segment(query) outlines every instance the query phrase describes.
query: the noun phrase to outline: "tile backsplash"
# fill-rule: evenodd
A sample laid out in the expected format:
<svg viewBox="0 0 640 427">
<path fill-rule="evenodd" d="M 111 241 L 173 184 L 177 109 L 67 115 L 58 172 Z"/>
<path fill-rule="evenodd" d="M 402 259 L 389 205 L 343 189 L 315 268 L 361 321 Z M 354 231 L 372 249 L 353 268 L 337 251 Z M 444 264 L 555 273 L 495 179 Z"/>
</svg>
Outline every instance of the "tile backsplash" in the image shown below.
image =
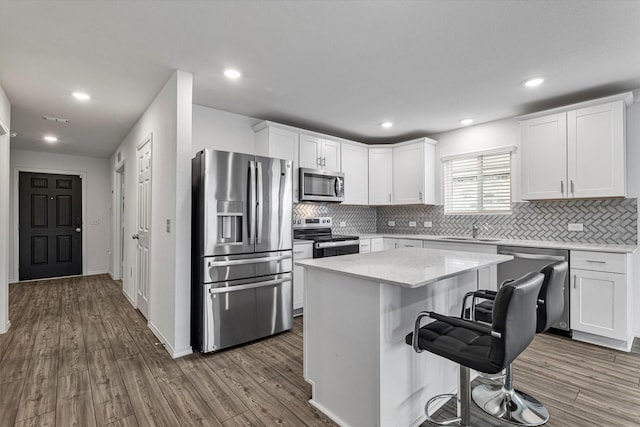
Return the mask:
<svg viewBox="0 0 640 427">
<path fill-rule="evenodd" d="M 589 200 L 517 202 L 513 204 L 513 211 L 511 215 L 444 215 L 444 206 L 422 205 L 390 206 L 374 207 L 311 203 L 299 203 L 294 206 L 294 216 L 332 216 L 334 224 L 334 233 L 341 234 L 376 233 L 452 235 L 453 236 L 467 236 L 471 234 L 471 228 L 474 222 L 478 221 L 480 237 L 499 237 L 507 239 L 538 240 L 551 240 L 586 243 L 621 244 L 638 244 L 638 199 L 598 199 Z M 582 223 L 585 231 L 580 232 L 567 230 L 568 223 Z M 432 227 L 428 228 L 424 227 L 424 221 L 431 221 Z M 416 227 L 409 227 L 409 221 L 416 221 Z M 342 220 L 346 223 L 346 227 L 339 227 Z M 388 221 L 395 221 L 395 226 L 389 226 Z"/>
<path fill-rule="evenodd" d="M 294 205 L 293 214 L 294 217 L 309 217 L 328 216 L 333 218 L 333 226 L 332 230 L 334 234 L 357 234 L 376 233 L 376 207 L 335 204 L 311 203 L 298 203 Z M 344 221 L 346 223 L 346 227 L 340 227 L 340 223 Z"/>
<path fill-rule="evenodd" d="M 637 244 L 638 212 L 637 199 L 600 199 L 594 200 L 516 202 L 512 205 L 512 215 L 444 215 L 444 206 L 427 206 L 419 205 L 378 207 L 376 232 L 385 233 L 431 234 L 438 235 L 468 236 L 475 221 L 479 224 L 479 236 L 526 240 L 549 240 L 588 243 L 619 244 Z M 568 223 L 581 223 L 584 227 L 583 232 L 567 231 Z M 432 228 L 423 227 L 423 221 L 430 221 L 434 224 Z M 417 227 L 409 227 L 409 221 L 417 221 Z M 388 225 L 388 220 L 395 221 L 395 228 Z"/>
</svg>

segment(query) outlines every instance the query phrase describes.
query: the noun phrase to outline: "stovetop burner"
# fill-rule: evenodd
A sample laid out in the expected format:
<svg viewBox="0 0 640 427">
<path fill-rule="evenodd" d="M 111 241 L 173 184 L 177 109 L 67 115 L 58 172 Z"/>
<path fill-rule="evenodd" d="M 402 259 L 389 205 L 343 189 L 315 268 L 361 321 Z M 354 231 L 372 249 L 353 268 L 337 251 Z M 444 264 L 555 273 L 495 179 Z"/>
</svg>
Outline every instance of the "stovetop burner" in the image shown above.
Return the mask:
<svg viewBox="0 0 640 427">
<path fill-rule="evenodd" d="M 294 218 L 293 222 L 294 236 L 295 239 L 301 239 L 312 240 L 315 242 L 334 242 L 354 240 L 359 240 L 358 236 L 343 235 L 331 233 L 332 219 L 329 217 L 315 217 L 313 218 Z"/>
</svg>

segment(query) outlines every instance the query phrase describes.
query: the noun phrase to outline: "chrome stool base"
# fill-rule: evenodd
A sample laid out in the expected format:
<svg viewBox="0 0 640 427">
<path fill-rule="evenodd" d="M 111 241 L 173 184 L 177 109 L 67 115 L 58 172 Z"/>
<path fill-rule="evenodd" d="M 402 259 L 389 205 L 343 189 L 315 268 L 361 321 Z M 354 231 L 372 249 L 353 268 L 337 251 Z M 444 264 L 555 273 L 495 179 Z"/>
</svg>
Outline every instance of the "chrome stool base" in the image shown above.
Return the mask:
<svg viewBox="0 0 640 427">
<path fill-rule="evenodd" d="M 472 397 L 474 401 L 482 410 L 491 415 L 504 421 L 521 426 L 539 426 L 545 424 L 549 419 L 549 412 L 538 400 L 523 392 L 512 389 L 505 388 L 503 384 L 482 384 L 473 388 L 472 393 Z"/>
</svg>

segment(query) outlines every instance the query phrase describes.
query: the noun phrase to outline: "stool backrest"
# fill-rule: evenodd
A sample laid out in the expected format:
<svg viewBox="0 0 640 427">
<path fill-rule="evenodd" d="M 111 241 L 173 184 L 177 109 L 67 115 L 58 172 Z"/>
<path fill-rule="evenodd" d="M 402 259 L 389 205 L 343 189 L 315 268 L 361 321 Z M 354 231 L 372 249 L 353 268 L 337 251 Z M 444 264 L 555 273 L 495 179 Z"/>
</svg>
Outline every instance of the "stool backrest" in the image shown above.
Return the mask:
<svg viewBox="0 0 640 427">
<path fill-rule="evenodd" d="M 501 334 L 500 338 L 493 336 L 489 356 L 492 365 L 496 365 L 496 371 L 503 369 L 511 363 L 530 343 L 536 334 L 537 302 L 538 296 L 545 275 L 535 272 L 531 272 L 505 285 L 499 290 L 494 303 L 493 312 L 492 330 Z"/>
<path fill-rule="evenodd" d="M 564 287 L 568 269 L 568 264 L 565 260 L 546 265 L 541 271 L 544 277 L 538 298 L 539 300 L 537 314 L 537 333 L 543 332 L 550 328 L 560 317 L 564 310 Z"/>
</svg>

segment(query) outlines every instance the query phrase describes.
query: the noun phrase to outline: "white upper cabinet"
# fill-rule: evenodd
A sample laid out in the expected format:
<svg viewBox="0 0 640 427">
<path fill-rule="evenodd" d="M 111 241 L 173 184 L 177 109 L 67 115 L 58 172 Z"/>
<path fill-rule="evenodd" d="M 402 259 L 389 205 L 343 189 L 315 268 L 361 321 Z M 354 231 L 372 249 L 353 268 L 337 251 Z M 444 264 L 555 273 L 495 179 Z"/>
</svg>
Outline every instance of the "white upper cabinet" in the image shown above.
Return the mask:
<svg viewBox="0 0 640 427">
<path fill-rule="evenodd" d="M 316 136 L 305 134 L 300 134 L 299 162 L 299 166 L 303 168 L 318 169 L 324 169 L 334 171 L 341 171 L 341 146 L 340 142 L 322 138 Z"/>
<path fill-rule="evenodd" d="M 435 141 L 427 138 L 422 138 L 417 140 L 397 145 L 393 149 L 393 204 L 435 204 Z"/>
<path fill-rule="evenodd" d="M 344 203 L 355 205 L 368 205 L 368 149 L 364 146 L 341 143 L 341 153 L 342 171 L 345 176 L 345 198 Z"/>
<path fill-rule="evenodd" d="M 279 128 L 272 123 L 268 122 L 262 122 L 254 127 L 255 134 L 255 152 L 258 155 L 291 160 L 293 164 L 293 203 L 298 202 L 299 193 L 298 154 L 298 146 L 299 134 L 290 130 Z"/>
<path fill-rule="evenodd" d="M 368 168 L 369 172 L 368 180 L 369 182 L 369 205 L 389 205 L 392 203 L 393 175 L 393 148 L 369 148 L 368 152 L 369 162 Z"/>
<path fill-rule="evenodd" d="M 617 96 L 563 108 L 568 111 L 555 111 L 551 114 L 526 119 L 521 122 L 522 166 L 522 198 L 526 200 L 572 198 L 607 197 L 624 197 L 626 193 L 625 176 L 626 172 L 625 147 L 625 103 L 630 97 L 629 93 Z"/>
<path fill-rule="evenodd" d="M 528 120 L 521 123 L 522 147 L 522 199 L 556 199 L 566 197 L 568 184 L 566 169 L 567 160 L 566 143 L 567 134 L 566 125 L 566 113 L 560 113 Z"/>
<path fill-rule="evenodd" d="M 622 101 L 575 110 L 567 112 L 568 138 L 568 170 L 570 193 L 570 197 L 582 198 L 587 197 L 602 197 L 625 196 L 625 173 L 626 169 L 625 152 L 624 117 L 625 109 Z"/>
</svg>

